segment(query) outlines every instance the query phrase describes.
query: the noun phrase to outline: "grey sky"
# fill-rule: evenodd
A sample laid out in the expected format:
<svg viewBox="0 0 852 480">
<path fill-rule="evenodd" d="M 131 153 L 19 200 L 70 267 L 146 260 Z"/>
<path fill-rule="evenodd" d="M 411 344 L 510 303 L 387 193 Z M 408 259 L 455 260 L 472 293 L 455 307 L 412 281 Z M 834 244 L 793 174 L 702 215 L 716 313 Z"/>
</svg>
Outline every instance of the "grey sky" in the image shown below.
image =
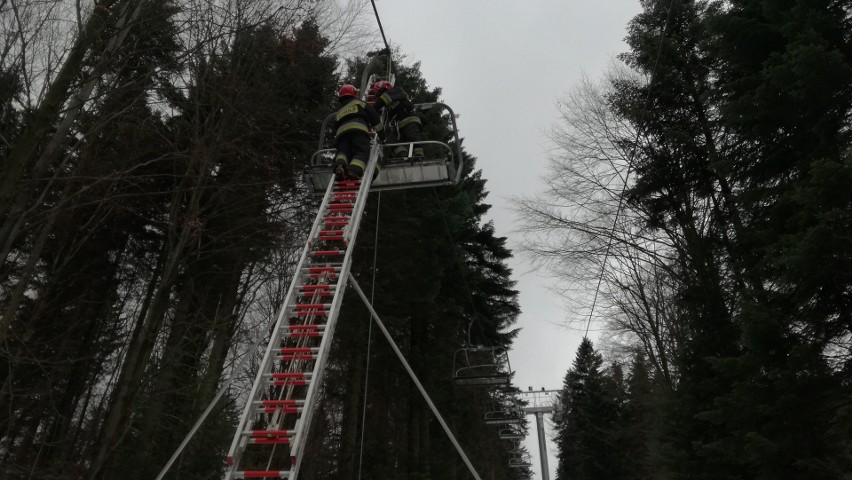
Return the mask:
<svg viewBox="0 0 852 480">
<path fill-rule="evenodd" d="M 412 59 L 421 62 L 423 74 L 431 86 L 442 86 L 444 101 L 460 115 L 458 123 L 468 152 L 477 157 L 490 192 L 489 200 L 494 206 L 491 214 L 499 235 L 508 236 L 512 247 L 516 248 L 520 238 L 509 200 L 512 196 L 535 193 L 543 188 L 540 178 L 546 174 L 546 152 L 548 145 L 545 132 L 557 119 L 556 100 L 578 83 L 582 76 L 596 78 L 625 47 L 626 24 L 640 9 L 638 0 L 376 0 L 388 40 Z M 527 386 L 559 388 L 583 333 L 561 327 L 571 315 L 563 306 L 563 300 L 549 290 L 553 280 L 532 271 L 526 259 L 519 256 L 511 262 L 519 288 L 522 313 L 518 325 L 523 329 L 511 354 L 516 384 L 525 390 Z M 526 445 L 533 455 L 535 478 L 540 478 L 537 444 L 530 437 Z M 555 451 L 549 439 L 551 478 L 555 478 Z"/>
</svg>

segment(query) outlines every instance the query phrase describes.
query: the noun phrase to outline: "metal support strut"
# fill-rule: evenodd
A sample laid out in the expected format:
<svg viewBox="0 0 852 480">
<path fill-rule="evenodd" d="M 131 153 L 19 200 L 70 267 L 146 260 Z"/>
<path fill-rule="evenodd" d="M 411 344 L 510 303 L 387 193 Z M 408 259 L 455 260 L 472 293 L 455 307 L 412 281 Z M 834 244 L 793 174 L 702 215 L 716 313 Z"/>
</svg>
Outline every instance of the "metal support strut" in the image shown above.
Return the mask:
<svg viewBox="0 0 852 480">
<path fill-rule="evenodd" d="M 539 450 L 541 462 L 542 480 L 549 480 L 549 471 L 544 424 L 544 412 L 539 411 L 535 413 L 538 438 Z"/>
<path fill-rule="evenodd" d="M 372 317 L 383 334 L 390 344 L 392 348 L 438 421 L 466 465 L 473 477 L 477 480 L 481 479 L 471 462 L 451 431 L 440 413 L 423 386 L 398 347 L 366 296 L 352 275 L 350 274 L 348 279 L 352 286 L 358 294 L 370 312 Z"/>
</svg>

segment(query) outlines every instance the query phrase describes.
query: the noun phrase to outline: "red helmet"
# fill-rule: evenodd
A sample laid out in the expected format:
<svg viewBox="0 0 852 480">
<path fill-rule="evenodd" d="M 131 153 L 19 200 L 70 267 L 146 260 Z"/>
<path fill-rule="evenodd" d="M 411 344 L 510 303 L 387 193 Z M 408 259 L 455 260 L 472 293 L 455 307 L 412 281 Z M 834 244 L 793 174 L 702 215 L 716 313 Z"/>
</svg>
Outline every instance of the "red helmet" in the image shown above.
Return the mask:
<svg viewBox="0 0 852 480">
<path fill-rule="evenodd" d="M 374 83 L 371 88 L 376 93 L 374 94 L 378 95 L 387 90 L 391 89 L 393 86 L 389 81 L 381 80 Z"/>
<path fill-rule="evenodd" d="M 349 84 L 345 84 L 340 87 L 338 94 L 339 98 L 352 97 L 357 97 L 358 91 L 355 86 Z"/>
</svg>

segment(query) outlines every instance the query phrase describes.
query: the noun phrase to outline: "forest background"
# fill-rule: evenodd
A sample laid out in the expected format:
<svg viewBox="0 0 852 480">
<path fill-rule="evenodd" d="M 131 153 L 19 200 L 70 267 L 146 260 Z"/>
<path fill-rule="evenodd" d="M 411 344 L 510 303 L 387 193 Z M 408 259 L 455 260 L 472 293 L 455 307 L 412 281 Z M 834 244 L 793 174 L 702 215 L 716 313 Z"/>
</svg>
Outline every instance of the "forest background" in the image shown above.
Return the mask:
<svg viewBox="0 0 852 480">
<path fill-rule="evenodd" d="M 849 466 L 850 231 L 849 162 L 849 4 L 845 2 L 732 2 L 646 1 L 627 31 L 629 48 L 604 81 L 580 86 L 562 102 L 563 119 L 553 131 L 554 153 L 547 195 L 518 201 L 532 232 L 526 247 L 563 280 L 600 291 L 597 318 L 614 334 L 605 361 L 584 341 L 565 380 L 566 418 L 560 426 L 560 477 L 625 478 L 848 478 Z M 223 320 L 261 318 L 275 307 L 269 279 L 281 279 L 299 241 L 268 247 L 284 238 L 296 238 L 311 201 L 281 193 L 297 183 L 301 137 L 275 138 L 294 124 L 310 137 L 308 117 L 321 118 L 333 97 L 336 64 L 322 57 L 325 5 L 296 1 L 291 9 L 223 9 L 185 2 L 145 16 L 147 38 L 133 38 L 132 29 L 76 18 L 89 39 L 111 31 L 110 39 L 65 51 L 79 69 L 41 68 L 42 59 L 57 61 L 58 36 L 45 35 L 39 51 L 25 29 L 8 37 L 5 59 L 30 67 L 5 73 L 12 87 L 4 104 L 3 226 L 6 374 L 10 455 L 16 476 L 104 474 L 121 454 L 150 457 L 149 451 L 124 452 L 101 439 L 160 438 L 163 420 L 156 394 L 135 405 L 144 391 L 184 399 L 208 390 L 223 371 L 206 367 L 225 360 L 238 328 L 198 329 L 201 324 L 245 305 L 237 294 L 228 305 L 222 292 L 241 292 L 243 266 L 259 266 L 267 293 L 254 297 L 263 308 Z M 450 241 L 439 252 L 460 252 L 466 274 L 496 272 L 505 301 L 482 336 L 501 343 L 515 313 L 502 242 L 486 241 L 491 227 L 481 222 L 481 183 L 475 175 L 466 187 L 469 203 L 438 198 L 460 220 L 448 223 Z M 246 77 L 243 65 L 272 65 L 275 52 L 254 51 L 265 37 L 287 45 L 305 40 L 316 48 L 293 72 L 322 72 L 330 78 L 318 104 L 299 104 L 307 95 L 295 95 L 277 104 L 255 93 L 287 77 L 281 70 Z M 453 465 L 424 459 L 420 436 L 405 449 L 405 472 L 410 475 L 455 472 Z M 486 312 L 486 295 L 468 311 L 461 301 L 448 302 L 456 343 L 464 336 L 463 322 Z M 352 447 L 341 434 L 336 460 L 325 466 L 343 472 Z M 53 466 L 66 428 L 80 433 L 70 453 Z M 269 36 L 265 23 L 242 22 L 253 11 L 286 27 Z M 24 25 L 19 2 L 6 2 L 9 25 Z M 107 134 L 136 108 L 138 121 L 123 125 L 132 135 Z M 446 265 L 426 277 L 436 286 L 457 266 Z M 439 215 L 414 196 L 411 212 Z M 171 58 L 193 42 L 214 47 Z M 109 2 L 92 20 L 132 18 L 112 15 Z M 130 138 L 151 127 L 132 149 L 115 138 Z M 240 188 L 275 178 L 268 190 Z M 264 235 L 245 235 L 249 217 Z M 286 150 L 294 153 L 291 161 L 268 161 Z M 395 297 L 418 302 L 426 290 Z M 268 251 L 276 251 L 278 270 L 268 267 Z M 240 245 L 240 256 L 226 255 L 224 246 Z M 269 211 L 269 196 L 288 199 Z M 67 83 L 61 96 L 47 86 Z M 203 288 L 193 282 L 193 272 L 205 278 Z M 401 317 L 402 335 L 414 324 Z M 480 245 L 499 261 L 476 253 Z M 316 89 L 318 76 L 301 80 Z M 119 166 L 92 161 L 107 156 Z M 122 51 L 131 44 L 144 56 Z M 83 341 L 67 331 L 90 333 Z M 42 115 L 42 106 L 62 115 Z"/>
<path fill-rule="evenodd" d="M 154 478 L 227 375 L 244 356 L 257 357 L 251 343 L 264 338 L 280 304 L 319 201 L 301 179 L 308 160 L 317 147 L 321 121 L 334 110 L 340 82 L 358 83 L 363 65 L 357 54 L 369 43 L 360 12 L 322 1 L 247 2 L 118 0 L 101 2 L 0 2 L 3 25 L 0 211 L 3 215 L 0 409 L 0 465 L 2 478 Z M 454 188 L 372 196 L 353 272 L 377 295 L 374 304 L 474 460 L 489 478 L 526 478 L 529 470 L 508 468 L 514 446 L 481 421 L 486 411 L 504 408 L 508 392 L 452 389 L 453 353 L 468 342 L 506 348 L 511 342 L 518 305 L 506 261 L 510 253 L 487 221 L 484 182 L 468 154 L 464 180 Z M 399 477 L 404 478 L 453 478 L 467 471 L 386 344 L 368 338 L 368 316 L 359 303 L 346 301 L 302 473 L 305 478 Z M 253 373 L 249 369 L 239 377 L 167 478 L 217 478 L 224 470 L 224 456 Z M 441 90 L 427 85 L 416 64 L 396 68 L 397 82 L 418 102 L 437 101 Z M 423 118 L 430 138 L 448 140 L 442 119 Z"/>
</svg>

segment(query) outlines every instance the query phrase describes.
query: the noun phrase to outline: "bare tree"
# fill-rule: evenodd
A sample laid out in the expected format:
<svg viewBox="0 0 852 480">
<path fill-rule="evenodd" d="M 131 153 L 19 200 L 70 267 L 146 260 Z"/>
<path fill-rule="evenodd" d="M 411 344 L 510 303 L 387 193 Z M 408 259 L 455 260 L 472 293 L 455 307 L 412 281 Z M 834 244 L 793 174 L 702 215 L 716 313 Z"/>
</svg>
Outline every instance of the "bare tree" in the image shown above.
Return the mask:
<svg viewBox="0 0 852 480">
<path fill-rule="evenodd" d="M 669 381 L 675 377 L 671 357 L 680 337 L 671 310 L 673 251 L 677 245 L 667 233 L 653 230 L 643 224 L 644 213 L 625 200 L 625 193 L 630 186 L 636 140 L 642 141 L 633 126 L 614 114 L 607 99 L 617 81 L 640 81 L 628 71 L 614 67 L 600 84 L 585 80 L 558 104 L 561 118 L 549 135 L 553 144 L 545 190 L 539 196 L 516 199 L 515 204 L 522 222 L 525 239 L 523 247 L 537 265 L 551 271 L 574 314 L 574 323 L 585 329 L 589 322 L 626 336 L 629 344 L 638 343 L 661 376 Z"/>
</svg>

